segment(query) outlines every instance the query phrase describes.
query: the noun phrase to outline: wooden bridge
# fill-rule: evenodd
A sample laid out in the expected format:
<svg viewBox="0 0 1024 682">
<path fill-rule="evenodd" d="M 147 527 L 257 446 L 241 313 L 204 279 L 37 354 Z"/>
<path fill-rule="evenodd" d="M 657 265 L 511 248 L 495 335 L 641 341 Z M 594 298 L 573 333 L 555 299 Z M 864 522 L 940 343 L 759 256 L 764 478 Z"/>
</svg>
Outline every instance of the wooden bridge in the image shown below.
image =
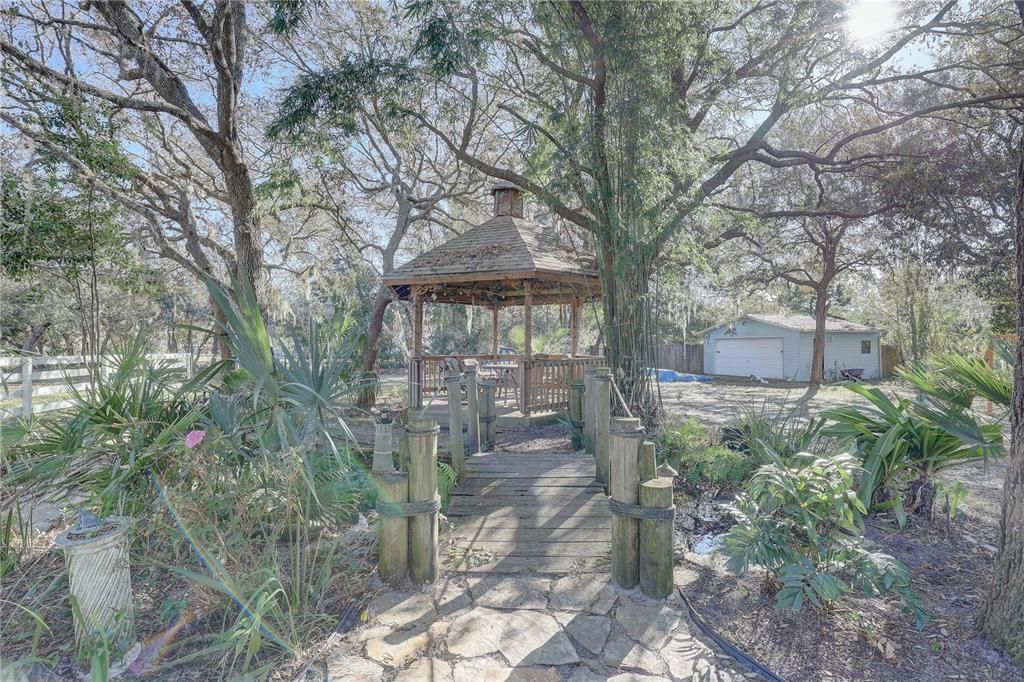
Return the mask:
<svg viewBox="0 0 1024 682">
<path fill-rule="evenodd" d="M 467 457 L 467 475 L 464 483 L 454 491 L 447 515 L 455 525 L 454 543 L 446 562 L 452 570 L 472 572 L 562 574 L 607 571 L 610 546 L 611 522 L 603 487 L 596 481 L 594 457 L 582 452 L 514 452 L 500 451 Z"/>
</svg>

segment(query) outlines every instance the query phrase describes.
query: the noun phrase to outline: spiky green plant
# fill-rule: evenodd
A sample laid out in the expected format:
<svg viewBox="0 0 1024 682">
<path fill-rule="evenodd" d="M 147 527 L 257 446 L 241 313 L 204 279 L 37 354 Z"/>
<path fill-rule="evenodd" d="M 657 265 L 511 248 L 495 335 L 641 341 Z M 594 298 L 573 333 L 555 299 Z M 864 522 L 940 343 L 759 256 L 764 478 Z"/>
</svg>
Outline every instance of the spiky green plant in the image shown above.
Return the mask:
<svg viewBox="0 0 1024 682">
<path fill-rule="evenodd" d="M 949 403 L 923 404 L 897 397 L 890 399 L 878 388 L 852 383 L 844 386 L 867 400 L 869 404 L 830 409 L 820 415 L 828 422 L 821 432 L 851 447 L 860 460 L 864 470 L 857 494 L 865 506 L 884 504 L 897 508 L 897 513 L 921 512 L 931 516 L 935 476 L 943 469 L 1003 454 L 1003 439 L 999 424 L 981 424 L 968 410 Z"/>
</svg>

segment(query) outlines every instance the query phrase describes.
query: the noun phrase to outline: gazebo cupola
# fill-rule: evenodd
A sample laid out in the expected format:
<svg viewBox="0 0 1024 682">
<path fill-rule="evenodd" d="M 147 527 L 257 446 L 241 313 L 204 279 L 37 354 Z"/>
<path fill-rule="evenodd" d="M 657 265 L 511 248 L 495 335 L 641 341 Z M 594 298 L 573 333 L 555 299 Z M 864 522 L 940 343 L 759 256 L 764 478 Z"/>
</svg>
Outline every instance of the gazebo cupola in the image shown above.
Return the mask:
<svg viewBox="0 0 1024 682">
<path fill-rule="evenodd" d="M 570 305 L 570 357 L 578 356 L 579 330 L 582 303 L 600 299 L 601 289 L 592 258 L 558 241 L 552 232 L 524 218 L 523 192 L 517 185 L 500 181 L 492 187 L 493 217 L 424 253 L 384 275 L 384 281 L 398 300 L 411 301 L 414 307 L 414 340 L 410 373 L 410 383 L 423 386 L 422 368 L 426 357 L 422 353 L 423 305 L 429 302 L 483 306 L 492 310 L 492 356 L 498 355 L 498 311 L 500 307 L 519 306 L 523 308 L 525 337 L 523 362 L 532 361 L 532 305 Z M 523 407 L 524 413 L 529 409 L 528 402 Z"/>
</svg>

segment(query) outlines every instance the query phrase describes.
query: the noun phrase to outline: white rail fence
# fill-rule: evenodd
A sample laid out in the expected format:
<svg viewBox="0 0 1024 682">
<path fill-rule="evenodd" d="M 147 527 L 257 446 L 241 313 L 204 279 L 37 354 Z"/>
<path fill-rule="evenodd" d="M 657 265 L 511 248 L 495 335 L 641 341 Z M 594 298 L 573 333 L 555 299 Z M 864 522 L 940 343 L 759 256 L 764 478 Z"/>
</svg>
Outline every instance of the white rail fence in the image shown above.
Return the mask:
<svg viewBox="0 0 1024 682">
<path fill-rule="evenodd" d="M 62 409 L 71 406 L 70 395 L 73 388 L 84 389 L 92 382 L 97 374 L 110 371 L 110 365 L 102 358 L 97 362 L 95 358 L 83 356 L 0 356 L 0 420 Z M 171 366 L 181 367 L 190 378 L 193 374 L 193 358 L 189 353 L 176 354 L 158 354 L 150 356 L 152 360 L 160 360 Z"/>
</svg>

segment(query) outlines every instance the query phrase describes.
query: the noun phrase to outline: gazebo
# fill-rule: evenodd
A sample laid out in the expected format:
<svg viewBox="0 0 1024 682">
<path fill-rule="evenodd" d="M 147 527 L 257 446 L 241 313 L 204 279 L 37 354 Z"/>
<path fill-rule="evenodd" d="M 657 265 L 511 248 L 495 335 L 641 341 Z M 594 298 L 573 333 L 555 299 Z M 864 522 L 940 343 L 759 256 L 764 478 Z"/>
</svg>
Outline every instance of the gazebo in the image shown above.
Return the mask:
<svg viewBox="0 0 1024 682">
<path fill-rule="evenodd" d="M 485 368 L 490 365 L 509 369 L 516 385 L 518 410 L 524 415 L 568 409 L 570 383 L 582 377 L 584 366 L 601 364 L 598 356 L 579 355 L 579 329 L 583 303 L 601 298 L 599 278 L 586 257 L 556 242 L 542 227 L 524 219 L 522 190 L 508 182 L 493 186 L 493 217 L 385 274 L 384 281 L 399 300 L 413 302 L 413 355 L 409 365 L 409 393 L 411 406 L 420 406 L 424 395 L 440 392 L 444 386 L 445 359 L 454 355 L 424 355 L 423 350 L 423 305 L 438 303 L 472 305 L 490 308 L 492 315 L 492 348 L 490 354 L 454 356 L 460 365 L 470 359 Z M 539 305 L 570 305 L 570 352 L 566 355 L 535 355 L 532 351 L 532 307 Z M 499 355 L 498 309 L 509 306 L 522 306 L 525 342 L 523 355 Z"/>
</svg>

